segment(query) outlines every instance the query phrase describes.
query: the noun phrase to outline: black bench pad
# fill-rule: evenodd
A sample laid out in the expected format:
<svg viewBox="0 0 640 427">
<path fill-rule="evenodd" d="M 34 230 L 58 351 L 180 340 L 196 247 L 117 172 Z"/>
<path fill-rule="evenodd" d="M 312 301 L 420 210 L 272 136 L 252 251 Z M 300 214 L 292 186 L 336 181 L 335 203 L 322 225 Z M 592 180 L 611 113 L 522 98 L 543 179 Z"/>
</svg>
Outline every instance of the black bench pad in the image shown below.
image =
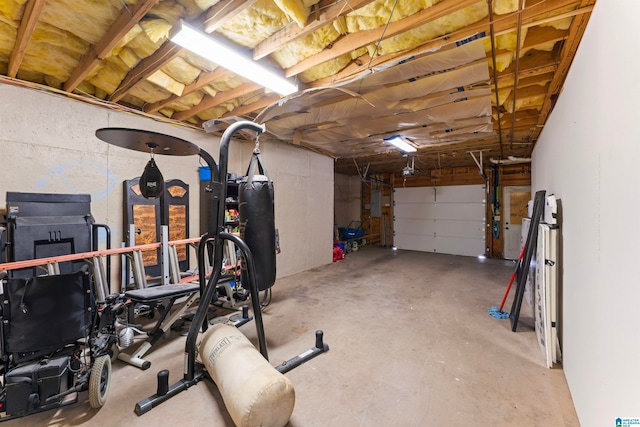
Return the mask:
<svg viewBox="0 0 640 427">
<path fill-rule="evenodd" d="M 125 292 L 125 297 L 130 298 L 134 301 L 144 303 L 155 302 L 163 299 L 177 297 L 185 296 L 199 291 L 199 284 L 171 284 L 169 285 L 163 285 L 140 289 L 132 290 Z"/>
</svg>

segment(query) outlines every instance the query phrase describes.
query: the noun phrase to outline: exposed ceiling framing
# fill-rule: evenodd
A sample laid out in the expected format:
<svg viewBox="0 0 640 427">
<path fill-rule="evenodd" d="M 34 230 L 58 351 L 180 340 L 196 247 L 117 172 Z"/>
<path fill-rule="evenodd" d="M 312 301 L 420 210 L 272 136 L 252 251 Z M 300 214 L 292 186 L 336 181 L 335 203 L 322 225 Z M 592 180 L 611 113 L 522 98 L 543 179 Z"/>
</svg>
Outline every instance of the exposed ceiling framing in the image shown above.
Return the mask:
<svg viewBox="0 0 640 427">
<path fill-rule="evenodd" d="M 132 109 L 200 129 L 205 120 L 221 119 L 220 129 L 237 118 L 264 121 L 271 132 L 265 139 L 277 139 L 336 158 L 336 173 L 358 174 L 358 165 L 368 168 L 368 174 L 400 172 L 407 162 L 400 152 L 383 144 L 384 136 L 403 134 L 419 148 L 414 160 L 424 170 L 476 166 L 468 152 L 482 150 L 485 159 L 528 158 L 559 95 L 596 0 L 173 0 L 75 1 L 72 12 L 69 0 L 6 0 L 0 10 L 0 76 L 0 82 L 42 85 L 109 107 Z M 181 19 L 208 33 L 225 38 L 241 51 L 299 83 L 300 92 L 284 99 L 210 62 L 194 56 L 169 40 L 172 29 Z M 434 64 L 436 60 L 444 62 L 438 70 Z M 465 43 L 475 43 L 474 47 L 460 47 Z"/>
</svg>

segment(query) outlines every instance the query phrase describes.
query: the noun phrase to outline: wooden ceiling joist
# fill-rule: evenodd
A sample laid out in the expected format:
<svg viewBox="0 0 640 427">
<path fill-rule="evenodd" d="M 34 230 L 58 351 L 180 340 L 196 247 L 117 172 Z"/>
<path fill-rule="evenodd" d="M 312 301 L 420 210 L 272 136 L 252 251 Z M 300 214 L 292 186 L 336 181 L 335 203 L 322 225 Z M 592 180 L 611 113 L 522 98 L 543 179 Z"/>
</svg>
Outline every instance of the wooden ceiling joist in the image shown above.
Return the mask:
<svg viewBox="0 0 640 427">
<path fill-rule="evenodd" d="M 212 33 L 220 27 L 226 22 L 254 4 L 257 0 L 221 0 L 206 11 L 196 20 L 197 25 L 203 28 L 204 31 L 208 33 Z"/>
<path fill-rule="evenodd" d="M 19 26 L 14 47 L 10 55 L 7 76 L 15 78 L 19 69 L 34 31 L 45 5 L 46 0 L 29 0 L 25 6 L 23 16 Z"/>
<path fill-rule="evenodd" d="M 568 31 L 554 28 L 555 27 L 545 27 L 535 26 L 528 29 L 522 49 L 524 50 L 535 49 L 553 42 L 554 43 L 566 39 L 568 36 Z"/>
<path fill-rule="evenodd" d="M 110 95 L 109 100 L 113 102 L 118 102 L 138 83 L 162 68 L 181 53 L 182 48 L 167 40 L 158 50 L 148 57 L 142 60 L 139 64 L 129 71 L 117 89 Z M 206 25 L 214 29 L 231 19 L 247 7 L 249 7 L 256 0 L 245 0 L 241 1 L 237 0 L 223 0 L 201 14 L 194 20 L 199 28 Z"/>
<path fill-rule="evenodd" d="M 522 138 L 528 137 L 535 129 L 536 123 L 531 124 L 531 123 L 520 124 L 519 122 L 515 122 L 513 130 L 513 138 L 511 139 L 516 139 L 516 134 L 524 132 L 525 134 Z M 505 127 L 508 131 L 507 136 L 511 137 L 511 124 L 510 122 L 505 125 Z M 507 144 L 506 140 L 504 144 Z"/>
<path fill-rule="evenodd" d="M 476 23 L 461 29 L 425 42 L 409 50 L 376 57 L 372 59 L 368 56 L 353 61 L 341 71 L 330 77 L 310 83 L 308 87 L 317 87 L 342 81 L 355 77 L 367 69 L 387 64 L 405 57 L 420 55 L 427 51 L 452 41 L 460 40 L 475 35 L 484 31 L 488 37 L 489 20 L 486 18 Z M 579 8 L 578 0 L 546 0 L 527 7 L 523 11 L 523 27 L 530 27 L 551 21 L 547 14 L 573 7 L 577 9 L 562 15 L 573 16 L 590 13 L 592 7 Z M 515 31 L 517 23 L 517 13 L 512 13 L 495 18 L 496 34 L 504 34 Z M 307 67 L 302 67 L 299 62 L 295 67 L 299 68 L 293 71 L 301 72 L 306 71 Z M 325 55 L 335 52 L 335 42 L 330 50 L 325 49 Z M 338 55 L 326 57 L 324 60 L 335 59 Z M 360 47 L 353 45 L 353 51 Z M 519 74 L 522 76 L 522 70 Z"/>
<path fill-rule="evenodd" d="M 207 73 L 201 73 L 199 77 L 193 82 L 185 87 L 181 96 L 173 95 L 165 99 L 145 106 L 143 110 L 148 113 L 154 113 L 175 101 L 213 82 L 231 74 L 229 70 L 219 67 L 212 71 Z"/>
<path fill-rule="evenodd" d="M 301 28 L 294 22 L 292 22 L 256 46 L 253 51 L 253 57 L 256 61 L 281 48 L 288 43 L 299 39 L 329 24 L 337 18 L 343 16 L 369 4 L 376 0 L 341 0 L 337 1 L 333 0 L 322 0 L 317 6 L 319 13 L 310 15 L 305 26 Z"/>
<path fill-rule="evenodd" d="M 114 102 L 118 102 L 137 84 L 159 70 L 169 62 L 175 58 L 180 54 L 182 48 L 170 41 L 166 41 L 155 53 L 139 62 L 133 69 L 129 71 L 118 87 L 109 97 L 109 101 Z"/>
<path fill-rule="evenodd" d="M 255 91 L 261 89 L 261 85 L 254 83 L 244 83 L 236 88 L 218 93 L 214 97 L 208 96 L 203 99 L 199 104 L 188 110 L 175 113 L 173 118 L 177 120 L 182 120 L 187 119 L 211 108 L 213 108 L 231 100 Z"/>
<path fill-rule="evenodd" d="M 550 81 L 551 81 L 553 77 L 553 73 L 547 71 L 547 73 L 531 76 L 524 78 L 520 78 L 518 82 L 518 88 L 522 88 L 530 86 L 542 86 L 546 85 Z"/>
<path fill-rule="evenodd" d="M 73 91 L 85 78 L 111 51 L 120 41 L 156 4 L 159 0 L 139 0 L 130 10 L 125 3 L 118 16 L 107 32 L 98 43 L 90 47 L 88 51 L 84 54 L 79 63 L 71 73 L 70 78 L 63 84 L 63 89 L 68 92 Z"/>
<path fill-rule="evenodd" d="M 566 39 L 568 36 L 568 31 L 562 30 L 558 30 L 552 27 L 534 27 L 528 30 L 523 46 L 521 50 L 526 51 L 537 48 Z M 512 54 L 515 52 L 508 50 L 496 50 L 496 55 L 498 56 L 504 54 Z"/>
<path fill-rule="evenodd" d="M 280 100 L 280 96 L 276 94 L 272 94 L 264 97 L 253 103 L 236 107 L 232 111 L 225 113 L 222 117 L 224 118 L 234 116 L 243 116 L 254 112 L 259 111 L 276 102 Z"/>
<path fill-rule="evenodd" d="M 531 78 L 548 74 L 553 73 L 557 70 L 557 59 L 547 57 L 546 62 L 523 69 L 522 64 L 519 70 L 519 82 Z M 515 70 L 512 71 L 508 69 L 498 75 L 499 86 L 502 82 L 513 82 L 515 73 Z M 493 84 L 493 80 L 491 80 L 491 84 Z"/>
<path fill-rule="evenodd" d="M 515 116 L 515 120 L 518 122 L 524 122 L 535 121 L 536 123 L 539 116 L 539 110 L 535 109 L 529 109 L 523 110 L 516 111 Z M 512 113 L 506 113 L 501 115 L 501 119 L 503 123 L 510 123 L 512 118 Z"/>
<path fill-rule="evenodd" d="M 536 126 L 537 125 L 538 115 L 535 117 L 528 118 L 522 119 L 518 119 L 515 121 L 516 129 L 517 127 L 524 128 L 532 128 Z M 510 126 L 511 122 L 511 120 L 502 120 L 503 124 L 503 126 Z M 536 111 L 537 112 L 539 110 L 530 110 L 532 111 Z M 497 129 L 497 126 L 494 126 L 495 129 Z M 517 113 L 515 117 L 518 117 Z M 511 116 L 510 114 L 507 116 Z"/>
<path fill-rule="evenodd" d="M 553 51 L 533 51 L 531 54 L 521 58 L 518 72 L 520 80 L 524 78 L 542 74 L 551 71 L 552 68 L 555 73 L 560 58 L 561 48 L 557 44 Z M 513 77 L 515 73 L 515 65 L 513 62 L 511 65 L 501 72 L 498 76 L 499 82 L 503 76 L 508 76 L 513 82 Z"/>
<path fill-rule="evenodd" d="M 547 92 L 547 85 L 543 86 L 539 85 L 531 85 L 524 87 L 519 87 L 517 95 L 517 99 L 519 99 L 537 96 L 544 96 Z M 512 91 L 504 102 L 514 101 L 513 97 L 513 93 Z"/>
<path fill-rule="evenodd" d="M 364 30 L 348 34 L 334 41 L 330 49 L 325 49 L 315 55 L 309 57 L 286 69 L 285 70 L 285 77 L 291 77 L 301 73 L 315 66 L 383 39 L 389 38 L 448 15 L 449 14 L 477 2 L 476 0 L 443 0 L 443 1 L 400 20 L 394 22 L 390 22 L 388 26 L 383 26 L 373 29 Z"/>
<path fill-rule="evenodd" d="M 314 88 L 327 86 L 348 80 L 349 78 L 357 75 L 363 72 L 371 61 L 371 57 L 368 52 L 363 55 L 354 59 L 345 67 L 334 75 L 313 81 L 307 84 L 307 87 Z"/>
</svg>

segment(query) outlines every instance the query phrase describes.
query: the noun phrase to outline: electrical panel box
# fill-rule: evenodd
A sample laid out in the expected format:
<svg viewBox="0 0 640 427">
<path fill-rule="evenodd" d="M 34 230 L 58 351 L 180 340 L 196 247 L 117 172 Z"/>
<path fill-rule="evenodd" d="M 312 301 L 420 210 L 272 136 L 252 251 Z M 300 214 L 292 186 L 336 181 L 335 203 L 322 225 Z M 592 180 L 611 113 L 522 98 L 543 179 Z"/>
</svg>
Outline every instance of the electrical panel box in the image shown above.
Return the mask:
<svg viewBox="0 0 640 427">
<path fill-rule="evenodd" d="M 381 191 L 378 189 L 371 189 L 371 203 L 370 216 L 373 218 L 381 218 Z"/>
</svg>

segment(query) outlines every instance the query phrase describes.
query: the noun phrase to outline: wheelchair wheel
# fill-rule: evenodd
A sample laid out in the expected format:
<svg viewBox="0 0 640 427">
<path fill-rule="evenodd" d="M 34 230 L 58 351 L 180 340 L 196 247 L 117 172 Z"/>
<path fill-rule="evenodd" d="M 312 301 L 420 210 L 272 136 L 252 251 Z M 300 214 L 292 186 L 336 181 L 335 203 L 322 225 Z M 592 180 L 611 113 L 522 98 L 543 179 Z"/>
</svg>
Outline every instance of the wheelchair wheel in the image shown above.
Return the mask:
<svg viewBox="0 0 640 427">
<path fill-rule="evenodd" d="M 111 372 L 112 372 L 110 355 L 104 355 L 96 358 L 91 371 L 89 385 L 89 402 L 91 407 L 96 409 L 102 407 L 106 402 L 109 389 Z"/>
</svg>

